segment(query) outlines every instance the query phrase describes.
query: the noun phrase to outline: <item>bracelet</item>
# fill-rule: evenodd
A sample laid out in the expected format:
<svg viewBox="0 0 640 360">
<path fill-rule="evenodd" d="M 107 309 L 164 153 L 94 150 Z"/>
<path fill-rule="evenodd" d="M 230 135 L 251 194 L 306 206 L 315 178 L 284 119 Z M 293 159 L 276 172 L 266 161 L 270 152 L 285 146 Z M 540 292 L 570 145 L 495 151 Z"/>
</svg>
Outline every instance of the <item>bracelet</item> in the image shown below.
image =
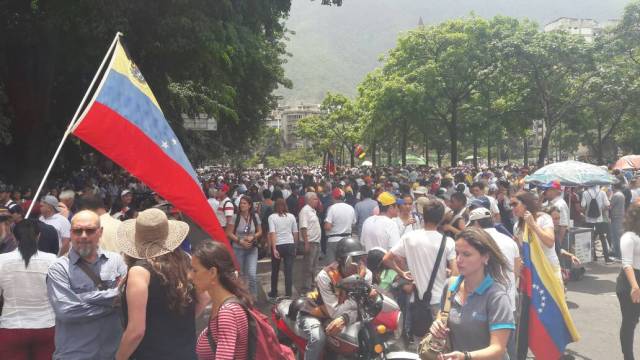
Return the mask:
<svg viewBox="0 0 640 360">
<path fill-rule="evenodd" d="M 466 351 L 464 352 L 465 360 L 471 360 L 472 358 L 469 352 Z"/>
</svg>

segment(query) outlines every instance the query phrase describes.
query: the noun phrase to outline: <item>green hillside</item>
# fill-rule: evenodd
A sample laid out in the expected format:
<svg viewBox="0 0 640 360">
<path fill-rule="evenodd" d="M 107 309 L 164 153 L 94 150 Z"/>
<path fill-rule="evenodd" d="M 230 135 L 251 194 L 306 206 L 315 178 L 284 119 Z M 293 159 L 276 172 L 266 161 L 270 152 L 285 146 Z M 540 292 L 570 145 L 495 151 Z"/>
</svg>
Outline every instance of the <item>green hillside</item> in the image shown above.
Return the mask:
<svg viewBox="0 0 640 360">
<path fill-rule="evenodd" d="M 393 47 L 400 32 L 416 27 L 421 16 L 425 24 L 435 23 L 448 19 L 467 15 L 472 12 L 482 17 L 491 17 L 498 14 L 531 19 L 543 25 L 559 17 L 570 17 L 591 18 L 600 21 L 619 18 L 627 0 L 401 0 L 345 0 L 342 7 L 321 6 L 318 0 L 292 0 L 291 14 L 286 24 L 295 34 L 289 35 L 288 52 L 292 54 L 285 67 L 287 77 L 293 81 L 293 89 L 279 89 L 277 94 L 283 96 L 283 102 L 290 104 L 302 102 L 320 102 L 327 91 L 336 91 L 355 96 L 357 85 L 369 71 L 378 66 L 380 56 Z"/>
</svg>

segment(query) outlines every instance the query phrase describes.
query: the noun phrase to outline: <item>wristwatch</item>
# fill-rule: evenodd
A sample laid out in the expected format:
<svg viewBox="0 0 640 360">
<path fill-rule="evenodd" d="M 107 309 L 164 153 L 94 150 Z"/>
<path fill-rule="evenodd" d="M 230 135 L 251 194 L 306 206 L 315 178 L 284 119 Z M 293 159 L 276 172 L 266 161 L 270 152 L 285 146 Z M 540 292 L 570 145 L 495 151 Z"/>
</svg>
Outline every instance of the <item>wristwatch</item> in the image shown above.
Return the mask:
<svg viewBox="0 0 640 360">
<path fill-rule="evenodd" d="M 464 352 L 465 360 L 471 360 L 472 358 L 469 352 L 467 351 Z"/>
</svg>

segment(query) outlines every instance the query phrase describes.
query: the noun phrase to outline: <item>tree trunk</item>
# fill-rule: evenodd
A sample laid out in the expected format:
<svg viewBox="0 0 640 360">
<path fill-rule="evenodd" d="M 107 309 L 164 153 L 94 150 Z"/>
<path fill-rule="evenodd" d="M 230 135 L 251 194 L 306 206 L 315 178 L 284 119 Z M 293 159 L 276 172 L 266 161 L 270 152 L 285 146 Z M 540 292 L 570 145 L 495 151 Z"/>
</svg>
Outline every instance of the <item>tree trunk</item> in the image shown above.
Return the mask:
<svg viewBox="0 0 640 360">
<path fill-rule="evenodd" d="M 442 156 L 443 158 L 442 150 L 440 146 L 437 146 L 436 150 L 437 152 L 437 163 L 439 168 L 442 168 Z"/>
<path fill-rule="evenodd" d="M 457 132 L 458 112 L 458 106 L 457 101 L 452 101 L 450 105 L 450 110 L 451 120 L 449 125 L 450 147 L 451 166 L 453 167 L 457 166 L 458 159 L 457 156 L 457 144 L 458 136 Z"/>
<path fill-rule="evenodd" d="M 528 145 L 528 139 L 526 135 L 523 138 L 523 158 L 524 166 L 527 167 L 529 166 L 529 161 L 528 154 L 529 150 Z"/>
<path fill-rule="evenodd" d="M 603 148 L 602 127 L 602 122 L 598 120 L 598 125 L 597 129 L 598 135 L 598 140 L 596 152 L 598 163 L 598 165 L 602 165 L 604 163 L 603 158 Z"/>
<path fill-rule="evenodd" d="M 490 134 L 487 139 L 487 164 L 490 168 L 491 166 L 492 155 L 491 150 L 491 135 L 493 134 Z"/>
<path fill-rule="evenodd" d="M 429 166 L 429 152 L 428 141 L 428 137 L 426 133 L 424 135 L 424 153 L 426 166 Z"/>
<path fill-rule="evenodd" d="M 477 169 L 478 169 L 478 143 L 477 138 L 474 138 L 473 145 L 473 160 L 474 168 Z"/>
<path fill-rule="evenodd" d="M 402 124 L 403 122 L 402 130 L 400 136 L 401 139 L 400 144 L 401 163 L 404 168 L 406 165 L 407 146 L 408 128 L 408 122 L 406 118 L 404 118 Z"/>
<path fill-rule="evenodd" d="M 390 166 L 392 165 L 392 151 L 393 147 L 391 146 L 388 147 L 387 158 L 387 165 Z"/>
<path fill-rule="evenodd" d="M 377 163 L 376 158 L 376 142 L 373 142 L 371 146 L 372 162 L 373 167 L 375 167 Z"/>
<path fill-rule="evenodd" d="M 350 158 L 350 166 L 351 168 L 355 167 L 355 153 L 354 146 L 351 146 L 350 150 L 349 148 Z"/>
<path fill-rule="evenodd" d="M 544 166 L 548 153 L 551 134 L 552 129 L 548 128 L 547 128 L 544 134 L 541 145 L 538 157 L 537 165 L 539 168 Z"/>
</svg>

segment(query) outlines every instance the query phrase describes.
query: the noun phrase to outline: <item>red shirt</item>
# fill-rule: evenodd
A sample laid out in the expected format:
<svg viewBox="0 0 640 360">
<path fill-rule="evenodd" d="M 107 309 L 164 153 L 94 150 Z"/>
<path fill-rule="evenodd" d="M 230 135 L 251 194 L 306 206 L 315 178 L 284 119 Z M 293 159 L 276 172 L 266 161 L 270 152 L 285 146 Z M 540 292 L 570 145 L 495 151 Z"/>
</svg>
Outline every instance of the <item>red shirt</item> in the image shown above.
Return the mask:
<svg viewBox="0 0 640 360">
<path fill-rule="evenodd" d="M 248 345 L 248 322 L 246 313 L 241 305 L 234 303 L 227 303 L 220 307 L 217 317 L 210 320 L 209 327 L 211 330 L 213 339 L 217 345 L 216 352 L 214 355 L 207 337 L 207 329 L 205 328 L 197 340 L 196 351 L 197 355 L 200 360 L 243 360 L 247 359 Z"/>
</svg>

